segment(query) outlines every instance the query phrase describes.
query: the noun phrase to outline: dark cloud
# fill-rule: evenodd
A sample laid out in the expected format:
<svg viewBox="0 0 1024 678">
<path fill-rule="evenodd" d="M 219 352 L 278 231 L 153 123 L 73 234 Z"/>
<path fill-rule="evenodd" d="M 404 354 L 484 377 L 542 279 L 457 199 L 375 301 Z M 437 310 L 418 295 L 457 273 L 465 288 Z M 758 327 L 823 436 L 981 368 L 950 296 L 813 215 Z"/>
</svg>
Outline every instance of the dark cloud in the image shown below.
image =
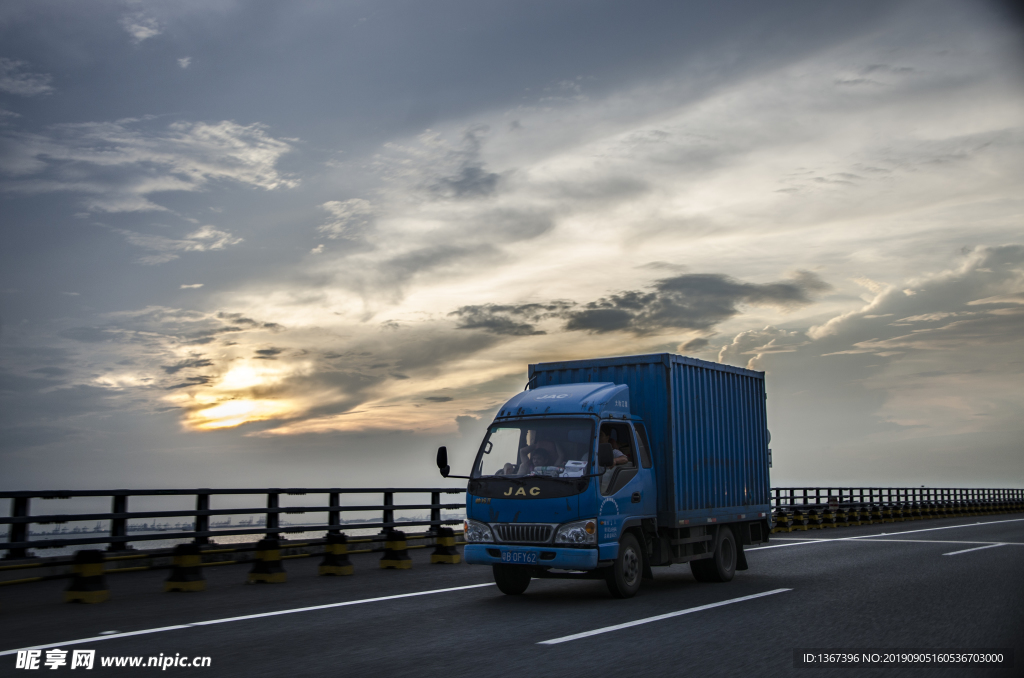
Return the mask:
<svg viewBox="0 0 1024 678">
<path fill-rule="evenodd" d="M 277 356 L 281 354 L 284 349 L 271 347 L 273 348 L 255 350 L 255 359 L 271 360 L 275 360 Z"/>
<path fill-rule="evenodd" d="M 583 304 L 566 301 L 555 301 L 544 304 L 501 305 L 493 304 L 463 306 L 448 315 L 458 317 L 458 329 L 479 329 L 493 334 L 511 336 L 526 336 L 546 333 L 535 326 L 537 322 L 551 318 L 562 319 L 566 331 L 585 331 L 593 333 L 627 331 L 640 335 L 671 329 L 690 330 L 707 330 L 739 313 L 739 304 L 766 305 L 788 308 L 811 303 L 810 293 L 827 291 L 832 287 L 815 274 L 807 271 L 799 271 L 786 281 L 762 284 L 740 282 L 722 274 L 684 274 L 656 281 L 648 291 L 626 291 Z"/>
<path fill-rule="evenodd" d="M 161 366 L 165 373 L 170 374 L 175 374 L 184 369 L 207 367 L 213 365 L 213 362 L 208 359 L 196 358 L 182 361 L 173 365 L 165 366 Z"/>
<path fill-rule="evenodd" d="M 602 333 L 628 329 L 631 325 L 634 318 L 633 313 L 625 309 L 593 307 L 573 312 L 566 322 L 565 327 L 568 331 L 583 330 L 595 333 Z M 587 306 L 599 306 L 608 302 L 603 300 L 599 302 L 592 302 Z M 617 304 L 624 300 L 620 297 L 615 299 L 610 303 Z"/>
<path fill-rule="evenodd" d="M 908 67 L 897 67 L 886 64 L 872 64 L 862 68 L 862 73 L 867 74 L 875 72 L 900 73 L 907 73 L 914 72 L 915 69 Z"/>
<path fill-rule="evenodd" d="M 242 327 L 238 326 L 243 326 L 248 329 L 270 329 L 274 330 L 283 329 L 283 326 L 277 323 L 265 322 L 259 321 L 246 317 L 239 313 L 218 312 L 216 318 L 230 322 L 232 326 L 225 329 L 232 331 L 241 331 Z"/>
<path fill-rule="evenodd" d="M 697 351 L 706 347 L 710 344 L 709 340 L 705 338 L 696 338 L 682 344 L 680 348 L 683 351 Z"/>
<path fill-rule="evenodd" d="M 216 315 L 217 318 L 228 321 L 233 324 L 255 326 L 259 324 L 258 322 L 239 313 L 218 312 Z"/>
<path fill-rule="evenodd" d="M 531 323 L 517 322 L 507 317 L 495 314 L 489 310 L 478 307 L 464 307 L 452 313 L 461 316 L 457 326 L 461 329 L 480 329 L 495 334 L 513 336 L 524 336 L 545 334 L 545 332 L 536 329 Z"/>
<path fill-rule="evenodd" d="M 745 304 L 793 307 L 810 303 L 809 292 L 820 292 L 830 287 L 812 272 L 800 272 L 791 281 L 762 284 L 740 282 L 722 274 L 686 274 L 655 281 L 651 291 L 628 291 L 602 298 L 569 313 L 566 319 L 566 329 L 598 333 L 627 330 L 637 334 L 645 334 L 668 329 L 707 330 L 739 313 L 738 305 Z"/>
<path fill-rule="evenodd" d="M 530 303 L 532 304 L 506 305 L 492 304 L 463 306 L 448 314 L 458 318 L 457 325 L 458 329 L 480 329 L 493 334 L 513 336 L 524 336 L 546 334 L 546 332 L 536 329 L 533 323 L 548 318 L 557 316 L 574 306 L 573 302 L 555 301 L 546 304 Z"/>
<path fill-rule="evenodd" d="M 441 403 L 444 402 L 449 402 L 453 400 L 453 398 L 448 396 L 429 396 L 424 398 L 424 400 Z"/>
<path fill-rule="evenodd" d="M 212 381 L 212 377 L 205 376 L 188 377 L 184 382 L 165 387 L 168 390 L 173 390 L 197 386 L 206 385 Z"/>
</svg>

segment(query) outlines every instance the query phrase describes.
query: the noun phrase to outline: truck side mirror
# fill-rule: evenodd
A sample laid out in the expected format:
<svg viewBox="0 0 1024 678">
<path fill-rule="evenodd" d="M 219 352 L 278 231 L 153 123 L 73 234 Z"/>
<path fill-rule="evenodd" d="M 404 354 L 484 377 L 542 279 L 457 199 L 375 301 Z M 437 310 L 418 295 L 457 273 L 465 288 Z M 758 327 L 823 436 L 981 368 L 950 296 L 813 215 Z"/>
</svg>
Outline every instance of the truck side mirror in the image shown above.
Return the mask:
<svg viewBox="0 0 1024 678">
<path fill-rule="evenodd" d="M 597 457 L 598 465 L 607 468 L 614 465 L 614 457 L 611 444 L 607 443 L 600 443 L 598 447 Z"/>
<path fill-rule="evenodd" d="M 440 472 L 443 477 L 448 477 L 450 470 L 448 463 L 446 446 L 442 446 L 438 448 L 436 460 Z"/>
</svg>

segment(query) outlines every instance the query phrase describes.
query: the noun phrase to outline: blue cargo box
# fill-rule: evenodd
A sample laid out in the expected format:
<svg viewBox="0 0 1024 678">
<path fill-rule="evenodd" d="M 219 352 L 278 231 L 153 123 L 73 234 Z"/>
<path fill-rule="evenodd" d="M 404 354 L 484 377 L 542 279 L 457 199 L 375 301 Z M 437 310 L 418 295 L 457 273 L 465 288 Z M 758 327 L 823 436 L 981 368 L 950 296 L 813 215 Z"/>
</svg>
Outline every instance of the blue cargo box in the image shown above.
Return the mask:
<svg viewBox="0 0 1024 678">
<path fill-rule="evenodd" d="M 768 438 L 764 373 L 665 353 L 656 354 L 533 364 L 529 366 L 530 387 L 593 382 L 611 382 L 629 386 L 631 414 L 642 419 L 648 429 L 658 488 L 658 522 L 664 526 L 741 521 L 770 516 L 770 486 L 768 466 Z"/>
</svg>

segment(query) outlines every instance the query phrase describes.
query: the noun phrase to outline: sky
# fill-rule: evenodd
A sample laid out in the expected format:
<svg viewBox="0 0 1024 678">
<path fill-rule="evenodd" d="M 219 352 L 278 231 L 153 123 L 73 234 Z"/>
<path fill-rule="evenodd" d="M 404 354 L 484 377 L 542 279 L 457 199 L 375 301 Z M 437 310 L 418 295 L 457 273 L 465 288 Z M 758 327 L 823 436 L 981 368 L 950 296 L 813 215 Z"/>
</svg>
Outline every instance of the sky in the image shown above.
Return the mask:
<svg viewBox="0 0 1024 678">
<path fill-rule="evenodd" d="M 454 2 L 41 2 L 0 4 L 0 485 L 2 489 L 446 485 L 433 466 L 436 446 L 447 444 L 454 473 L 465 472 L 493 412 L 526 384 L 530 362 L 668 352 L 766 371 L 774 485 L 1023 487 L 1024 470 L 1024 15 L 1009 4 L 974 2 Z"/>
</svg>

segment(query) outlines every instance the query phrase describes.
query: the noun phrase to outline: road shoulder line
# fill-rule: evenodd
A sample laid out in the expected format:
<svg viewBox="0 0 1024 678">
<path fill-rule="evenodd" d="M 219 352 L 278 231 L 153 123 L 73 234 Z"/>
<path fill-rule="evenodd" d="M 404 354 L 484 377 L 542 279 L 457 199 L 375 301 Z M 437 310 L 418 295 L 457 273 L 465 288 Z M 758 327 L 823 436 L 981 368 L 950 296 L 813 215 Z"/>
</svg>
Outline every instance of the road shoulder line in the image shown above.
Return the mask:
<svg viewBox="0 0 1024 678">
<path fill-rule="evenodd" d="M 968 523 L 964 524 L 907 530 L 878 534 L 874 534 L 835 538 L 826 538 L 816 539 L 810 538 L 806 541 L 794 541 L 790 543 L 773 545 L 744 549 L 747 554 L 763 550 L 775 548 L 832 542 L 855 541 L 874 539 L 883 536 L 896 536 L 906 534 L 967 527 L 982 526 L 1024 521 L 1024 518 L 1013 519 Z"/>
<path fill-rule="evenodd" d="M 654 616 L 566 636 L 538 642 L 539 645 L 554 645 L 596 635 L 602 634 L 653 622 L 702 611 L 744 601 L 751 600 L 793 590 L 788 588 L 782 588 L 756 594 L 727 600 Z"/>
<path fill-rule="evenodd" d="M 112 634 L 0 651 L 0 656 L 15 654 L 20 651 L 42 649 L 67 646 L 162 632 L 268 617 L 378 602 L 427 595 L 493 586 L 493 583 L 477 584 L 401 594 L 290 609 L 197 622 L 135 631 Z"/>
</svg>

